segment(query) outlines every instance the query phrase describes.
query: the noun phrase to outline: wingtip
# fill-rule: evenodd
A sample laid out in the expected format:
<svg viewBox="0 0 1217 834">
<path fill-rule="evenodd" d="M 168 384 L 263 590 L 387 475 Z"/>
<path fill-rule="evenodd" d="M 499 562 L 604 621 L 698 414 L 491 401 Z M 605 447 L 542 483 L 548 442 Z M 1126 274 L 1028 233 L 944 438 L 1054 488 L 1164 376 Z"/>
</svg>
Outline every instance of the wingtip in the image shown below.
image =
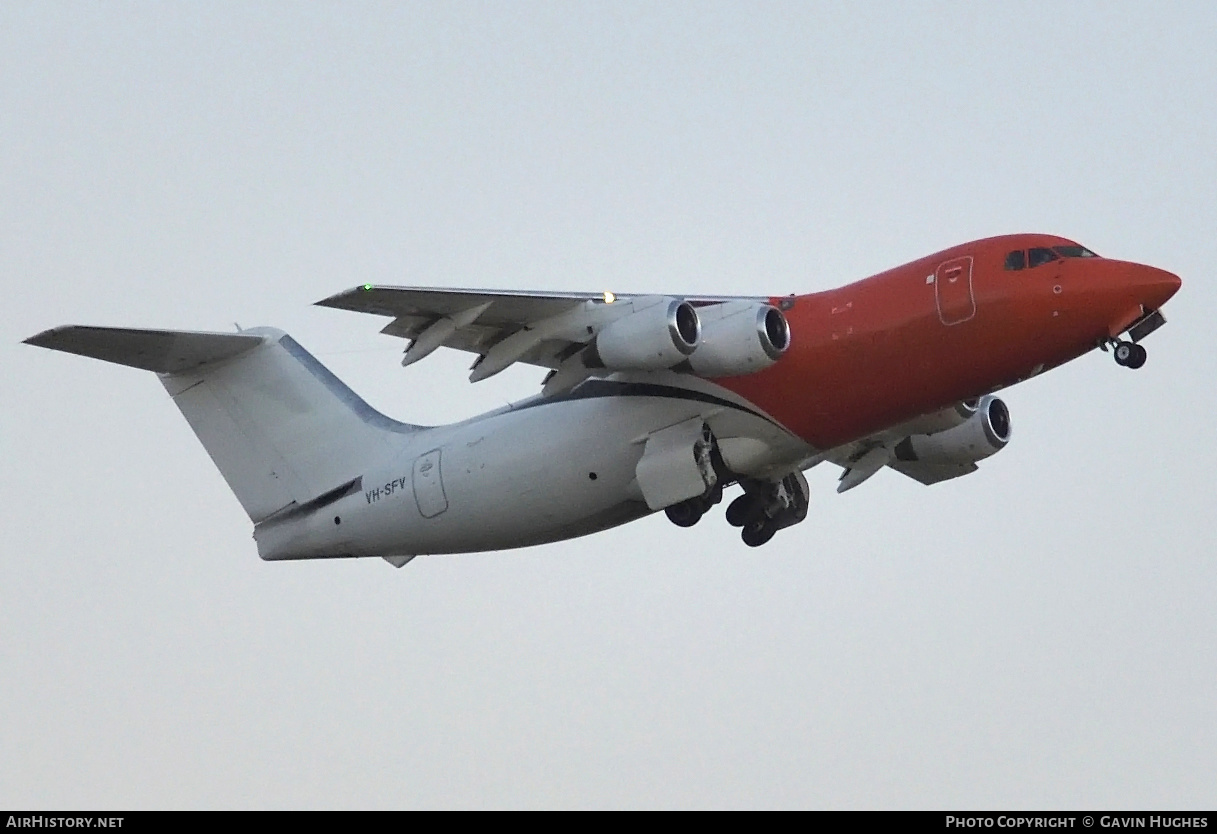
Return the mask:
<svg viewBox="0 0 1217 834">
<path fill-rule="evenodd" d="M 382 288 L 376 285 L 365 283 L 345 290 L 315 302 L 313 306 L 321 306 L 339 309 L 353 309 L 347 301 Z"/>
<path fill-rule="evenodd" d="M 315 302 L 313 306 L 336 307 L 340 306 L 338 303 L 340 300 L 353 294 L 359 288 L 351 288 L 324 298 Z"/>
<path fill-rule="evenodd" d="M 77 325 L 61 325 L 40 332 L 22 340 L 22 343 L 40 347 L 50 347 L 59 333 L 73 329 Z"/>
</svg>

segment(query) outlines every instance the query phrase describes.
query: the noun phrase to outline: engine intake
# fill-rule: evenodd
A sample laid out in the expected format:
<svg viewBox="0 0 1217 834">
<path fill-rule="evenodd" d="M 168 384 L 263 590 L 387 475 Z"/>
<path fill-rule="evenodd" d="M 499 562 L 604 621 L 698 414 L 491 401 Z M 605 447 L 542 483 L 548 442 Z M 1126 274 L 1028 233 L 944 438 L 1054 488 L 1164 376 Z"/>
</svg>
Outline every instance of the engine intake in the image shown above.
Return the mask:
<svg viewBox="0 0 1217 834">
<path fill-rule="evenodd" d="M 995 454 L 1007 445 L 1011 437 L 1011 422 L 1008 407 L 1000 398 L 990 396 L 982 399 L 970 417 L 955 427 L 931 434 L 914 434 L 903 439 L 894 449 L 896 460 L 940 464 L 955 464 L 974 463 Z"/>
</svg>

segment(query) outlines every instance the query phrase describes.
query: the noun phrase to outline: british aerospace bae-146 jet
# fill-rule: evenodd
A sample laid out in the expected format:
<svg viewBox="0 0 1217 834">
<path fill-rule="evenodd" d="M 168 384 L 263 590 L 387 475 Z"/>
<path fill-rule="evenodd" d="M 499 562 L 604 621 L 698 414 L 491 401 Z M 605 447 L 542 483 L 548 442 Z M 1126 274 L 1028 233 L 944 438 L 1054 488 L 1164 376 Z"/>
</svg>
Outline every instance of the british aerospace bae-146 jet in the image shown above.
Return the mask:
<svg viewBox="0 0 1217 834">
<path fill-rule="evenodd" d="M 696 524 L 732 484 L 743 489 L 726 509 L 726 519 L 754 547 L 807 517 L 809 494 L 803 471 L 825 461 L 843 468 L 837 491 L 852 489 L 886 466 L 927 485 L 975 472 L 978 462 L 1005 448 L 1012 434 L 1009 410 L 993 392 L 1096 349 L 1110 350 L 1119 366 L 1139 369 L 1147 357 L 1141 340 L 1164 323 L 1160 308 L 1182 285 L 1178 276 L 1154 267 L 1103 258 L 1069 239 L 1027 233 L 987 239 L 952 248 L 832 291 L 782 297 L 714 297 L 486 291 L 363 285 L 317 303 L 391 319 L 381 332 L 410 341 L 401 364 L 416 363 L 441 346 L 471 352 L 474 383 L 519 362 L 551 369 L 538 395 L 459 423 L 431 428 L 399 422 L 374 410 L 286 333 L 266 327 L 226 333 L 64 326 L 28 338 L 27 343 L 155 371 L 253 522 L 258 553 L 265 560 L 379 556 L 400 567 L 416 555 L 511 549 L 583 536 L 662 510 L 679 527 Z"/>
</svg>

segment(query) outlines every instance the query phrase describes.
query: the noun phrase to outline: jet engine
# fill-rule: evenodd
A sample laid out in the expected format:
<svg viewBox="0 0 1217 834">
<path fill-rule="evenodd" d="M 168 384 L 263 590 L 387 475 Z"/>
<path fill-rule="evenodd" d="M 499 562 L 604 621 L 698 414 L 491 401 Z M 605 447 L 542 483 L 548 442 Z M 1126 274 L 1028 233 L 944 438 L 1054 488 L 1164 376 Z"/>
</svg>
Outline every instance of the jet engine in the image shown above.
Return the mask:
<svg viewBox="0 0 1217 834">
<path fill-rule="evenodd" d="M 588 368 L 607 368 L 611 370 L 658 370 L 670 368 L 686 360 L 699 346 L 701 335 L 701 326 L 697 312 L 688 302 L 675 299 L 665 299 L 611 322 L 601 330 L 582 355 L 584 366 Z"/>
<path fill-rule="evenodd" d="M 728 302 L 704 308 L 699 311 L 702 327 L 702 342 L 689 358 L 690 366 L 699 376 L 711 378 L 743 375 L 753 373 L 770 366 L 780 358 L 790 345 L 790 328 L 783 313 L 771 305 L 752 302 Z"/>
<path fill-rule="evenodd" d="M 954 427 L 931 434 L 916 434 L 908 436 L 898 443 L 893 450 L 895 459 L 899 461 L 939 464 L 959 464 L 974 463 L 995 454 L 1006 446 L 1012 436 L 1009 410 L 1001 399 L 990 396 L 982 399 L 969 417 Z"/>
<path fill-rule="evenodd" d="M 951 429 L 961 425 L 974 416 L 982 403 L 978 398 L 963 401 L 939 411 L 924 415 L 902 425 L 901 429 L 909 435 L 931 435 Z"/>
</svg>

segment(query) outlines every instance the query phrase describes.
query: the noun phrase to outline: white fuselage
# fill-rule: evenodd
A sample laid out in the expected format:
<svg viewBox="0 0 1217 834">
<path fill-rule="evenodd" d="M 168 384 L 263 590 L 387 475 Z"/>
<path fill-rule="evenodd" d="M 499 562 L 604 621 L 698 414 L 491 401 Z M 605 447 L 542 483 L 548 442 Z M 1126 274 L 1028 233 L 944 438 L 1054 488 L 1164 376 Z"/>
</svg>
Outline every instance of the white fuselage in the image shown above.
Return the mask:
<svg viewBox="0 0 1217 834">
<path fill-rule="evenodd" d="M 809 448 L 739 397 L 711 383 L 670 374 L 617 375 L 567 397 L 530 399 L 461 423 L 400 434 L 399 448 L 368 466 L 346 494 L 309 511 L 261 522 L 254 531 L 261 557 L 270 560 L 342 556 L 392 556 L 480 551 L 527 546 L 588 534 L 633 520 L 650 512 L 636 481 L 636 468 L 648 437 L 658 430 L 700 416 L 718 438 L 760 438 L 768 451 L 753 467 L 789 467 L 809 453 Z"/>
</svg>

